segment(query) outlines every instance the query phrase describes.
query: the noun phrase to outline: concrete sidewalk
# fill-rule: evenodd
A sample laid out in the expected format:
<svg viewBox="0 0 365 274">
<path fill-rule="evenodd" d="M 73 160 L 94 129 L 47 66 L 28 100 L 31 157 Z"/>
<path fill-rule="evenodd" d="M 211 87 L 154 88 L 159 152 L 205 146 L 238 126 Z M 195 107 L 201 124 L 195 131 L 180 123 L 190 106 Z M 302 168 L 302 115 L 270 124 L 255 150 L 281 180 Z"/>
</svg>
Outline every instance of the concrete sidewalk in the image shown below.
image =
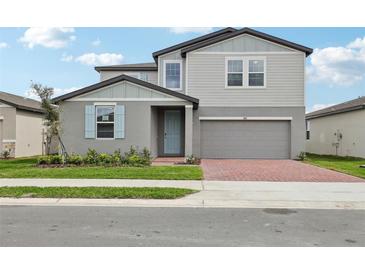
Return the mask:
<svg viewBox="0 0 365 274">
<path fill-rule="evenodd" d="M 100 186 L 123 187 L 180 187 L 200 190 L 200 192 L 180 199 L 172 200 L 151 200 L 129 199 L 47 199 L 25 198 L 20 199 L 0 198 L 0 205 L 31 205 L 94 206 L 124 206 L 147 207 L 214 207 L 237 208 L 299 208 L 322 209 L 365 209 L 365 183 L 319 183 L 297 182 L 256 182 L 224 181 L 182 181 L 136 180 L 64 179 L 0 179 L 0 186 Z"/>
</svg>

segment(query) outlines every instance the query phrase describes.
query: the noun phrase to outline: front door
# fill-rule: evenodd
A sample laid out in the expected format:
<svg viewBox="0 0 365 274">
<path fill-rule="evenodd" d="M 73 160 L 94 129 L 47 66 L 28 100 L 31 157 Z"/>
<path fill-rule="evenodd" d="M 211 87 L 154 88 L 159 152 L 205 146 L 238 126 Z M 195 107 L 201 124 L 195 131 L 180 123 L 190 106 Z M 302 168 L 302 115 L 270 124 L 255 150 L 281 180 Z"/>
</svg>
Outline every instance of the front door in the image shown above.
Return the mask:
<svg viewBox="0 0 365 274">
<path fill-rule="evenodd" d="M 179 155 L 181 152 L 181 111 L 179 110 L 167 110 L 165 111 L 164 120 L 164 154 Z"/>
</svg>

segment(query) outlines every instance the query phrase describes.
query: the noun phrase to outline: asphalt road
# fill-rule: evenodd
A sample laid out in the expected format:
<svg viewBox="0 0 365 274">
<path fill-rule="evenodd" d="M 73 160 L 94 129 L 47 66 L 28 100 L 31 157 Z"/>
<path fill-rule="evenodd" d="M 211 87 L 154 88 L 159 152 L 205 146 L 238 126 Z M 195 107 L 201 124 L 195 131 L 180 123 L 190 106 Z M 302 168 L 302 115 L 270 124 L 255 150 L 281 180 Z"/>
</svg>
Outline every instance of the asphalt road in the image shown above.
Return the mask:
<svg viewBox="0 0 365 274">
<path fill-rule="evenodd" d="M 0 246 L 365 246 L 365 210 L 307 210 L 277 209 L 248 209 L 160 208 L 95 207 L 70 207 L 6 206 L 1 206 L 0 211 Z"/>
</svg>

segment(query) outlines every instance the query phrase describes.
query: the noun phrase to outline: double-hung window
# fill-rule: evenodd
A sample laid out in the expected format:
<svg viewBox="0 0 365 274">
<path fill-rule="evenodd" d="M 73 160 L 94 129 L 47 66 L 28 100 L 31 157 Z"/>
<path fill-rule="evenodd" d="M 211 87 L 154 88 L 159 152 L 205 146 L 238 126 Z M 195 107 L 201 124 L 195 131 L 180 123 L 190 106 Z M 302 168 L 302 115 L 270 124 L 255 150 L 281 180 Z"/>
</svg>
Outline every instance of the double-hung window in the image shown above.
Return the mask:
<svg viewBox="0 0 365 274">
<path fill-rule="evenodd" d="M 248 85 L 251 87 L 262 87 L 265 85 L 264 80 L 265 82 L 265 77 L 264 72 L 265 74 L 265 67 L 264 69 L 265 63 L 264 65 L 264 60 L 258 60 L 250 59 L 248 63 L 249 63 L 248 72 Z"/>
<path fill-rule="evenodd" d="M 227 59 L 226 62 L 227 77 L 226 82 L 226 86 L 229 87 L 243 87 L 244 83 L 244 71 L 243 69 L 244 63 L 243 59 L 235 59 L 231 58 L 233 59 Z"/>
<path fill-rule="evenodd" d="M 114 106 L 96 106 L 96 132 L 97 138 L 104 139 L 114 139 Z"/>
<path fill-rule="evenodd" d="M 235 57 L 226 57 L 226 82 L 225 84 L 226 88 L 264 88 L 266 85 L 266 77 L 265 73 L 266 69 L 266 58 L 261 56 L 257 57 L 245 56 L 246 57 L 239 56 Z"/>
<path fill-rule="evenodd" d="M 174 90 L 181 90 L 182 88 L 182 65 L 181 61 L 171 60 L 167 61 L 165 61 L 164 72 L 165 70 L 164 77 L 164 87 Z"/>
</svg>

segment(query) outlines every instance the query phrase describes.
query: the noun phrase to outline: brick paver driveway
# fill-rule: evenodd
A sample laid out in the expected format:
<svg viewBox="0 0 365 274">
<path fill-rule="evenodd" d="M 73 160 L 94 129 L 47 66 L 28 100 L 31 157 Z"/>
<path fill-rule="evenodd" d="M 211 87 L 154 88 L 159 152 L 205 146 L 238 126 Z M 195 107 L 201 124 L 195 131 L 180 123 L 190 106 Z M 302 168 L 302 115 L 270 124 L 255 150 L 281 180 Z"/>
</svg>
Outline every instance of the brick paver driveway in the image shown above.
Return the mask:
<svg viewBox="0 0 365 274">
<path fill-rule="evenodd" d="M 288 182 L 292 181 L 303 182 L 365 182 L 363 179 L 318 167 L 292 160 L 245 160 L 211 159 L 203 159 L 201 163 L 203 170 L 205 180 L 212 180 L 237 181 L 275 181 Z"/>
</svg>

